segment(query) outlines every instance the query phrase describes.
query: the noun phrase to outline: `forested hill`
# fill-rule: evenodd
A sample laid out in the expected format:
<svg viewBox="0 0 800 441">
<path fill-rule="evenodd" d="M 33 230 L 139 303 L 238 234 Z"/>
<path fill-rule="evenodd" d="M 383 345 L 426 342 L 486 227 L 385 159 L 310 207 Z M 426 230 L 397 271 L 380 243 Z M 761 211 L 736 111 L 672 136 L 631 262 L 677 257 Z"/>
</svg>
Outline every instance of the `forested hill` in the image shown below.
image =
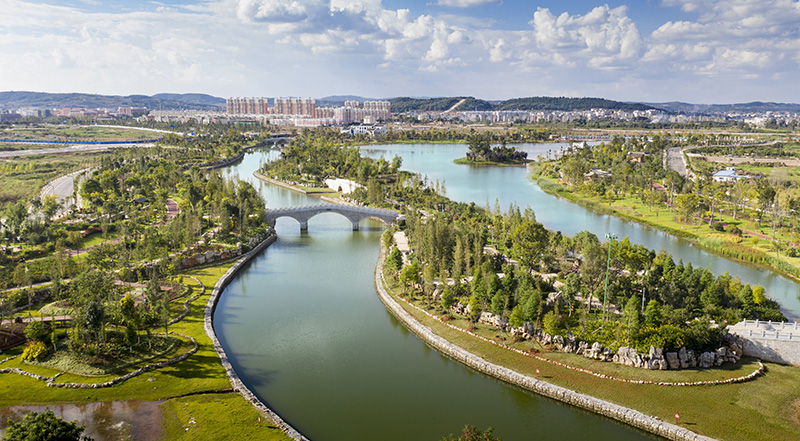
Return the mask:
<svg viewBox="0 0 800 441">
<path fill-rule="evenodd" d="M 486 101 L 473 98 L 474 97 L 453 97 L 431 98 L 419 98 L 399 97 L 390 99 L 392 113 L 418 112 L 433 111 L 447 111 L 464 99 L 464 102 L 455 109 L 459 111 L 472 110 L 493 110 L 492 104 Z"/>
<path fill-rule="evenodd" d="M 225 108 L 225 99 L 203 94 L 158 94 L 151 96 L 141 95 L 115 96 L 79 93 L 54 93 L 15 91 L 0 92 L 0 109 L 12 109 L 29 107 L 47 109 L 72 107 L 73 108 L 90 108 L 145 107 L 152 110 L 177 110 L 181 109 L 190 110 L 219 110 Z"/>
<path fill-rule="evenodd" d="M 449 97 L 422 99 L 401 97 L 390 99 L 393 113 L 433 111 L 446 111 L 461 101 L 465 100 L 453 110 L 464 111 L 514 110 L 531 111 L 535 110 L 574 111 L 586 110 L 598 108 L 629 111 L 654 109 L 654 107 L 642 104 L 621 102 L 598 98 L 539 97 L 517 98 L 504 101 L 491 102 L 470 97 Z"/>
</svg>

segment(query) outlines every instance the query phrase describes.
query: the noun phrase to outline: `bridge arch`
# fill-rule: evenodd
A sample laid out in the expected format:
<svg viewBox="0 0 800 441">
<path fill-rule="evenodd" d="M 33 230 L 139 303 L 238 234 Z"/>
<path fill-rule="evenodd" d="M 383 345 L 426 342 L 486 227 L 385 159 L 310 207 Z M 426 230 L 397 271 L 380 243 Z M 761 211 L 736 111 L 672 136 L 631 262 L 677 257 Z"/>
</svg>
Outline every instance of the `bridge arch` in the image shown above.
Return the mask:
<svg viewBox="0 0 800 441">
<path fill-rule="evenodd" d="M 329 212 L 338 213 L 351 221 L 353 227 L 353 231 L 357 231 L 360 221 L 366 218 L 376 218 L 388 224 L 392 223 L 398 219 L 400 215 L 396 211 L 392 210 L 358 206 L 346 204 L 318 204 L 308 206 L 273 209 L 266 210 L 265 219 L 273 228 L 277 219 L 281 217 L 289 217 L 297 220 L 300 224 L 301 231 L 306 231 L 308 228 L 308 223 L 310 219 L 317 215 Z"/>
</svg>

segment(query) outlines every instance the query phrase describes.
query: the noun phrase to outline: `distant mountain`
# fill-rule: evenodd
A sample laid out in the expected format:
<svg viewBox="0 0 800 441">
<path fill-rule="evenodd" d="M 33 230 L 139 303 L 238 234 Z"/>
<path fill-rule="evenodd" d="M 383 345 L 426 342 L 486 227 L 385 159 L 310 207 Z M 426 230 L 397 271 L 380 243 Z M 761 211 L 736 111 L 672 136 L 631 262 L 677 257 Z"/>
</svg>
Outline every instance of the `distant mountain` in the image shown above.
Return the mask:
<svg viewBox="0 0 800 441">
<path fill-rule="evenodd" d="M 642 111 L 655 109 L 654 107 L 637 103 L 628 103 L 598 98 L 543 97 L 531 97 L 527 98 L 518 98 L 500 102 L 494 105 L 495 110 L 523 110 L 532 111 L 539 110 L 562 111 L 578 111 L 594 109 L 605 109 L 629 111 L 633 111 L 638 110 Z"/>
<path fill-rule="evenodd" d="M 26 107 L 50 109 L 57 108 L 106 108 L 129 107 L 145 107 L 152 110 L 218 110 L 225 108 L 225 99 L 203 94 L 160 94 L 152 96 L 140 95 L 118 96 L 78 93 L 54 93 L 15 91 L 0 92 L 0 109 L 13 109 Z"/>
<path fill-rule="evenodd" d="M 224 107 L 226 104 L 226 99 L 206 94 L 195 93 L 181 94 L 160 93 L 152 96 L 152 98 L 168 101 L 173 101 L 192 104 L 213 106 Z"/>
<path fill-rule="evenodd" d="M 800 104 L 765 102 L 755 101 L 757 102 L 729 104 L 696 104 L 681 102 L 651 103 L 643 103 L 675 113 L 696 114 L 704 114 L 709 115 L 733 112 L 742 112 L 763 113 L 771 111 L 774 112 L 785 112 L 800 113 Z"/>
<path fill-rule="evenodd" d="M 538 97 L 518 98 L 503 101 L 491 102 L 471 97 L 448 97 L 424 99 L 402 97 L 391 99 L 393 113 L 429 111 L 445 111 L 452 108 L 456 111 L 474 111 L 509 110 L 532 111 L 536 110 L 565 111 L 576 111 L 597 108 L 632 111 L 633 110 L 649 110 L 654 108 L 645 104 L 633 103 L 627 103 L 597 98 Z M 457 103 L 458 107 L 453 108 Z"/>
</svg>

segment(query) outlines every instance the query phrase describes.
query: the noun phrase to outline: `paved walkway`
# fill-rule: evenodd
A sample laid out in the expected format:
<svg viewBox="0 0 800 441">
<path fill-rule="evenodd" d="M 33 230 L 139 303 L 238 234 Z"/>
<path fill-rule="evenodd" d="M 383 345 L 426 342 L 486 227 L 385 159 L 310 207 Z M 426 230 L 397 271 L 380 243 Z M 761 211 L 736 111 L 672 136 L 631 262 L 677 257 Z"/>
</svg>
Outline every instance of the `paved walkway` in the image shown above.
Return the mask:
<svg viewBox="0 0 800 441">
<path fill-rule="evenodd" d="M 58 315 L 54 316 L 36 316 L 26 317 L 22 318 L 22 323 L 29 323 L 35 321 L 46 322 L 50 322 L 54 321 L 58 322 L 71 320 L 71 316 L 65 315 Z M 6 319 L 1 322 L 0 321 L 0 325 L 11 324 L 13 323 L 14 319 L 11 319 Z"/>
</svg>

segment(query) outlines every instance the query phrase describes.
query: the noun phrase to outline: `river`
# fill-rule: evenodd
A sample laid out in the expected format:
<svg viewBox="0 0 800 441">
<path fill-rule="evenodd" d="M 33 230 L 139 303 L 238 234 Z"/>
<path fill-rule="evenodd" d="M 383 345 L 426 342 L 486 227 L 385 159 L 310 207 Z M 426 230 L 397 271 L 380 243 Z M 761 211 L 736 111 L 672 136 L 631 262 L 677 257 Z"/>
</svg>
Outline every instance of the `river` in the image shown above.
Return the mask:
<svg viewBox="0 0 800 441">
<path fill-rule="evenodd" d="M 280 239 L 257 258 L 225 289 L 215 316 L 215 325 L 220 339 L 241 379 L 268 405 L 311 440 L 437 440 L 467 424 L 484 428 L 492 425 L 503 440 L 554 439 L 641 440 L 653 437 L 612 421 L 515 388 L 472 371 L 430 349 L 388 314 L 374 292 L 373 275 L 382 225 L 366 220 L 355 233 L 347 220 L 337 214 L 324 214 L 311 219 L 308 232 L 300 232 L 298 222 L 284 218 L 275 225 Z M 464 145 L 407 144 L 364 147 L 361 152 L 374 158 L 402 155 L 404 168 L 444 182 L 449 198 L 483 206 L 498 203 L 504 211 L 510 203 L 533 208 L 540 223 L 569 235 L 586 229 L 601 237 L 610 232 L 657 250 L 666 249 L 678 260 L 709 268 L 716 274 L 727 271 L 748 283 L 764 285 L 768 294 L 781 302 L 786 313 L 799 315 L 798 285 L 782 276 L 737 264 L 703 251 L 688 242 L 638 224 L 595 213 L 545 193 L 529 180 L 524 167 L 474 167 L 454 165 L 451 160 L 464 155 Z M 277 156 L 276 150 L 249 152 L 242 162 L 224 171 L 250 181 L 262 192 L 270 208 L 314 204 L 319 200 L 258 181 L 251 175 L 262 162 Z M 567 144 L 528 144 L 520 146 L 532 157 L 558 151 Z"/>
<path fill-rule="evenodd" d="M 374 290 L 373 274 L 383 225 L 364 220 L 359 231 L 352 231 L 350 222 L 336 214 L 322 214 L 310 220 L 308 232 L 300 232 L 298 222 L 284 218 L 277 221 L 278 240 L 246 267 L 224 291 L 215 314 L 215 329 L 238 375 L 264 402 L 307 437 L 315 441 L 334 440 L 438 440 L 448 434 L 457 432 L 467 423 L 483 429 L 491 425 L 504 441 L 536 439 L 582 439 L 625 441 L 657 438 L 613 421 L 516 388 L 477 373 L 437 353 L 407 331 L 385 309 Z M 228 175 L 237 175 L 254 183 L 264 196 L 270 208 L 313 204 L 320 201 L 257 181 L 251 176 L 261 162 L 277 154 L 273 151 L 248 153 L 242 162 L 225 170 Z"/>
</svg>

